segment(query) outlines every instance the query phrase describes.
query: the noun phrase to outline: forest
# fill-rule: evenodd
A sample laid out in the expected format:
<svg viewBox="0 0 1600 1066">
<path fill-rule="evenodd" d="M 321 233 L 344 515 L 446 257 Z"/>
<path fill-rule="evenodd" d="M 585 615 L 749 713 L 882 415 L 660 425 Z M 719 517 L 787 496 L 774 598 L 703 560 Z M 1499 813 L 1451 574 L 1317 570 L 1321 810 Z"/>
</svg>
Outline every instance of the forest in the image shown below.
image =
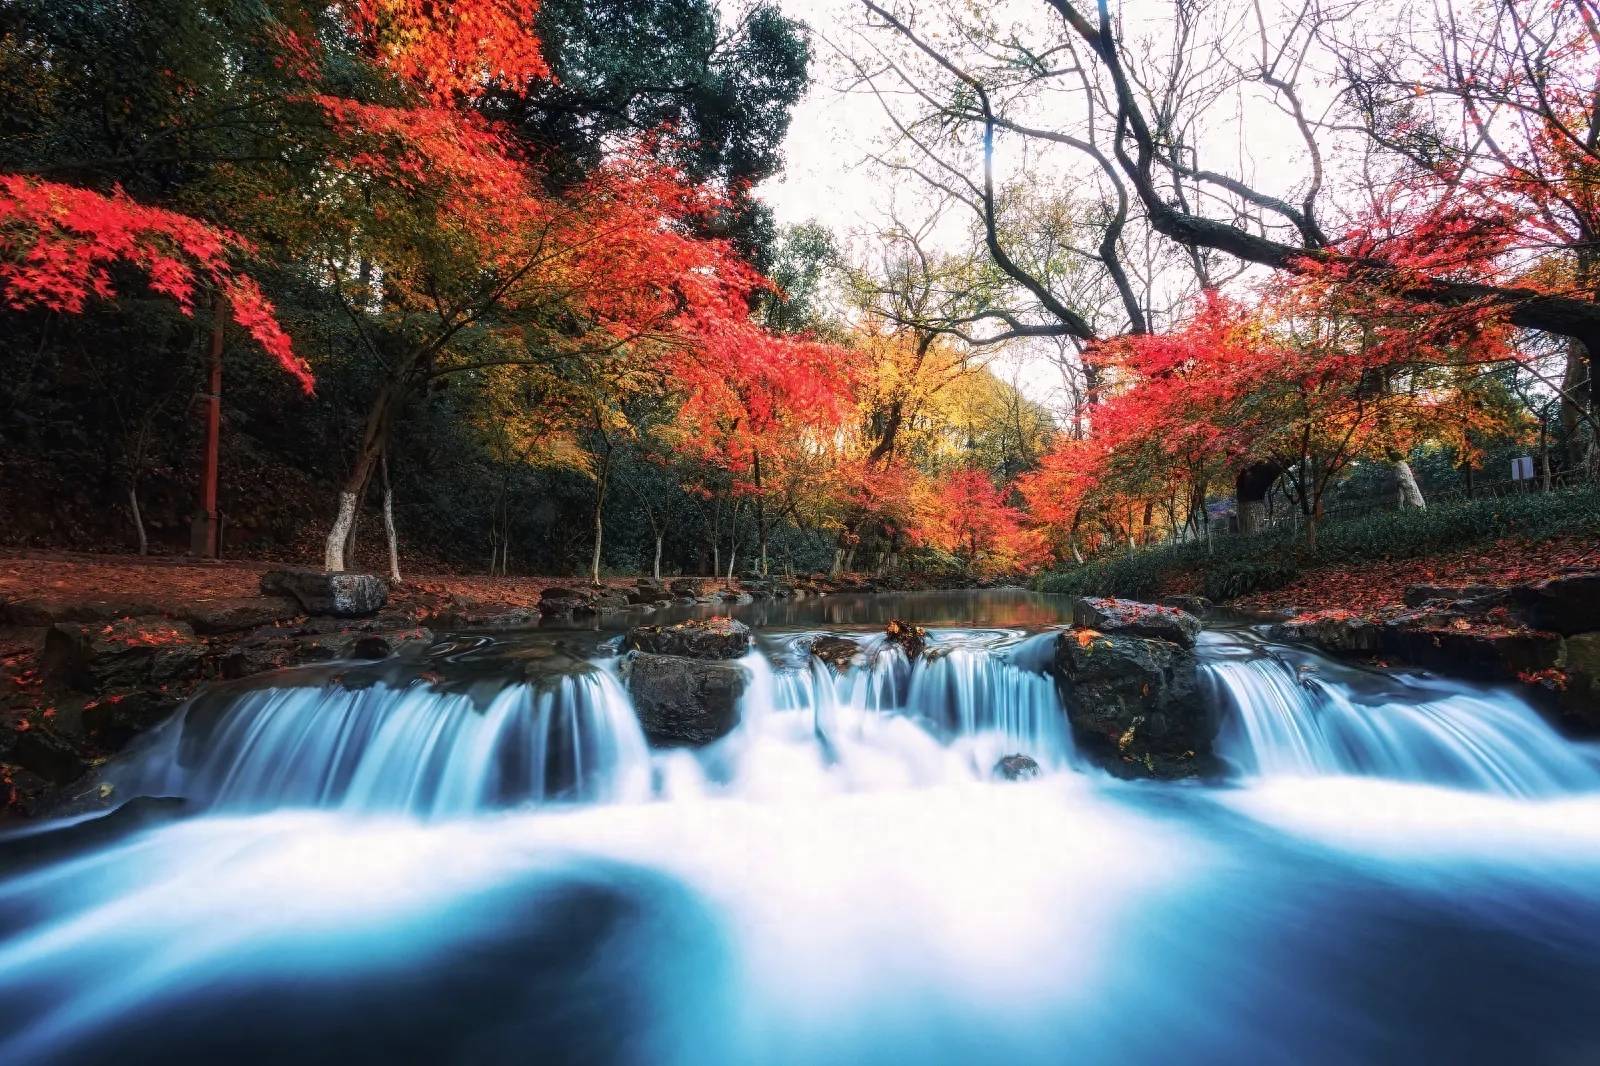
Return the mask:
<svg viewBox="0 0 1600 1066">
<path fill-rule="evenodd" d="M 1276 21 L 1179 4 L 1174 41 L 1063 2 L 1035 41 L 986 17 L 862 6 L 849 44 L 823 40 L 771 2 L 730 8 L 704 0 L 271 3 L 20 1 L 1 15 L 6 116 L 0 126 L 0 264 L 7 372 L 0 384 L 0 535 L 10 547 L 276 559 L 401 575 L 408 569 L 503 575 L 722 574 L 828 570 L 1012 579 L 1135 550 L 1293 524 L 1311 549 L 1326 515 L 1427 506 L 1428 498 L 1590 485 L 1596 468 L 1597 41 L 1587 3 L 1491 4 L 1448 33 L 1419 14 L 1382 46 L 1344 8 L 1312 6 Z M 782 170 L 791 112 L 825 75 L 882 106 L 886 131 L 865 163 L 907 192 L 870 226 L 842 233 L 812 219 L 779 223 L 758 190 Z M 1254 131 L 1279 144 L 1292 175 L 1247 182 L 1228 136 Z M 1077 118 L 1049 106 L 1068 90 L 1087 107 Z M 1082 180 L 1028 180 L 1047 161 Z"/>
<path fill-rule="evenodd" d="M 1600 1062 L 1600 0 L 0 0 L 0 1064 L 795 1066 L 1576 1064 Z"/>
</svg>

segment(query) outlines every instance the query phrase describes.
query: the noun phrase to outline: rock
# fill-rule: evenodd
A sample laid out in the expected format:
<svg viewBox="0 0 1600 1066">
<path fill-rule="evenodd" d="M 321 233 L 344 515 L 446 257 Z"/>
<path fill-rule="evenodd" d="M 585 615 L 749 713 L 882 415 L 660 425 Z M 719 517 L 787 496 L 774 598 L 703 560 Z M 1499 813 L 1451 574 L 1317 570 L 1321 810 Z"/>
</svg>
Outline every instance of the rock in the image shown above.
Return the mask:
<svg viewBox="0 0 1600 1066">
<path fill-rule="evenodd" d="M 706 620 L 689 620 L 670 626 L 652 625 L 638 626 L 628 632 L 623 643 L 623 650 L 707 660 L 739 659 L 750 651 L 752 640 L 751 631 L 742 623 L 730 618 L 713 618 Z"/>
<path fill-rule="evenodd" d="M 424 649 L 434 643 L 434 636 L 428 629 L 412 628 L 375 633 L 350 630 L 326 633 L 291 633 L 269 630 L 254 634 L 231 649 L 220 660 L 220 670 L 224 679 L 234 679 L 305 664 L 341 660 L 377 661 L 398 654 Z"/>
<path fill-rule="evenodd" d="M 256 596 L 194 601 L 177 608 L 178 615 L 193 626 L 196 632 L 203 634 L 218 634 L 244 631 L 261 626 L 294 618 L 304 613 L 298 600 L 285 596 Z"/>
<path fill-rule="evenodd" d="M 1577 720 L 1589 732 L 1600 731 L 1600 631 L 1569 636 L 1564 642 L 1562 659 L 1560 665 L 1565 677 L 1565 687 L 1560 693 L 1559 704 L 1562 711 Z"/>
<path fill-rule="evenodd" d="M 927 633 L 925 628 L 907 623 L 898 619 L 892 619 L 886 624 L 885 632 L 889 641 L 899 645 L 904 651 L 908 659 L 913 660 L 919 657 L 926 649 L 927 641 Z"/>
<path fill-rule="evenodd" d="M 84 737 L 100 752 L 118 751 L 132 740 L 167 719 L 184 702 L 181 694 L 137 689 L 131 692 L 114 694 L 86 704 L 81 719 Z"/>
<path fill-rule="evenodd" d="M 1201 595 L 1183 594 L 1164 596 L 1158 603 L 1162 606 L 1169 607 L 1194 615 L 1198 615 L 1210 609 L 1214 606 L 1211 600 Z"/>
<path fill-rule="evenodd" d="M 0 622 L 21 627 L 47 627 L 60 622 L 107 622 L 122 618 L 162 615 L 163 607 L 150 601 L 109 599 L 79 599 L 26 598 L 7 602 L 0 606 Z"/>
<path fill-rule="evenodd" d="M 1073 604 L 1073 621 L 1075 625 L 1090 628 L 1106 634 L 1115 634 L 1166 640 L 1186 648 L 1193 647 L 1201 627 L 1199 621 L 1189 614 L 1176 608 L 1122 599 L 1091 597 L 1078 597 Z"/>
<path fill-rule="evenodd" d="M 1529 625 L 1534 628 L 1569 635 L 1600 631 L 1600 571 L 1560 576 L 1517 590 L 1517 596 Z"/>
<path fill-rule="evenodd" d="M 1346 619 L 1323 619 L 1291 620 L 1271 627 L 1268 634 L 1275 640 L 1306 643 L 1327 651 L 1341 654 L 1370 655 L 1382 653 L 1384 646 L 1384 628 L 1361 616 Z"/>
<path fill-rule="evenodd" d="M 1447 585 L 1417 584 L 1405 587 L 1402 599 L 1406 606 L 1416 608 L 1437 601 L 1451 602 L 1476 599 L 1502 593 L 1503 589 L 1496 586 L 1478 584 L 1472 585 Z"/>
<path fill-rule="evenodd" d="M 698 746 L 707 744 L 729 733 L 739 722 L 739 700 L 748 685 L 750 676 L 739 664 L 634 651 L 625 662 L 628 688 L 644 732 L 651 744 L 659 746 Z"/>
<path fill-rule="evenodd" d="M 1117 775 L 1179 779 L 1208 771 L 1212 765 L 1211 744 L 1217 725 L 1202 696 L 1195 653 L 1173 641 L 1080 629 L 1060 634 L 1053 666 L 1080 749 Z"/>
<path fill-rule="evenodd" d="M 677 597 L 697 597 L 700 593 L 701 583 L 700 579 L 686 578 L 679 578 L 671 581 L 669 587 L 672 594 Z"/>
<path fill-rule="evenodd" d="M 41 867 L 48 863 L 102 849 L 137 832 L 174 821 L 186 813 L 187 801 L 176 797 L 136 797 L 96 817 L 45 828 L 38 832 L 12 835 L 0 840 L 0 865 L 11 872 Z M 70 809 L 57 809 L 51 814 L 61 816 L 80 812 Z M 93 802 L 104 803 L 110 794 L 103 798 L 97 797 Z M 99 809 L 91 804 L 83 804 L 87 810 Z"/>
<path fill-rule="evenodd" d="M 0 760 L 33 774 L 56 786 L 65 785 L 82 776 L 90 768 L 87 759 L 67 740 L 44 726 L 34 725 L 24 731 L 5 730 L 11 734 L 9 750 L 0 750 Z"/>
<path fill-rule="evenodd" d="M 440 612 L 433 620 L 440 628 L 466 630 L 502 630 L 536 628 L 542 619 L 538 609 L 519 607 L 505 608 L 483 604 L 466 604 L 447 611 Z"/>
<path fill-rule="evenodd" d="M 992 776 L 998 779 L 1013 781 L 1033 778 L 1039 775 L 1041 769 L 1034 759 L 1024 754 L 1017 753 L 1005 756 L 998 760 L 992 770 Z"/>
<path fill-rule="evenodd" d="M 85 693 L 100 693 L 112 689 L 156 688 L 197 678 L 203 667 L 206 650 L 187 623 L 148 617 L 105 623 L 57 623 L 46 632 L 42 663 L 46 676 Z"/>
<path fill-rule="evenodd" d="M 809 653 L 841 673 L 846 671 L 860 652 L 860 645 L 855 641 L 848 638 L 832 635 L 823 635 L 812 640 L 809 646 Z"/>
<path fill-rule="evenodd" d="M 260 586 L 262 594 L 293 597 L 310 614 L 343 617 L 359 617 L 375 614 L 388 600 L 388 586 L 382 579 L 368 574 L 345 572 L 332 573 L 313 569 L 268 571 L 261 577 Z"/>
<path fill-rule="evenodd" d="M 1383 650 L 1385 654 L 1450 675 L 1475 677 L 1493 680 L 1510 680 L 1522 673 L 1538 672 L 1555 666 L 1561 656 L 1563 641 L 1553 633 L 1496 629 L 1459 629 L 1449 626 L 1391 624 L 1384 626 Z"/>
</svg>

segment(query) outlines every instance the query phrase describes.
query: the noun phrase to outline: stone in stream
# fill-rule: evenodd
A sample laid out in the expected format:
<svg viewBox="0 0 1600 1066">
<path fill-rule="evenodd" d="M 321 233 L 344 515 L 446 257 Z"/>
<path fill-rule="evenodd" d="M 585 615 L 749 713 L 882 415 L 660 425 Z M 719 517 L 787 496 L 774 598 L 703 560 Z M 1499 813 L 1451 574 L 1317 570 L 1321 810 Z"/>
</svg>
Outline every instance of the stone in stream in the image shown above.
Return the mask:
<svg viewBox="0 0 1600 1066">
<path fill-rule="evenodd" d="M 623 650 L 707 660 L 724 660 L 740 658 L 749 652 L 752 644 L 751 632 L 745 624 L 730 618 L 718 617 L 705 620 L 689 620 L 672 625 L 643 625 L 631 629 L 624 639 Z"/>
<path fill-rule="evenodd" d="M 914 660 L 925 652 L 927 641 L 927 633 L 925 628 L 892 618 L 887 624 L 885 630 L 888 641 L 900 645 L 909 660 Z"/>
<path fill-rule="evenodd" d="M 1196 656 L 1190 648 L 1170 640 L 1082 628 L 1059 634 L 1053 668 L 1080 750 L 1116 775 L 1128 777 L 1179 778 L 1208 772 L 1212 765 L 1211 744 L 1218 725 L 1201 693 Z"/>
<path fill-rule="evenodd" d="M 998 760 L 992 770 L 992 776 L 996 778 L 1011 781 L 1035 778 L 1040 774 L 1040 768 L 1036 761 L 1028 755 L 1017 753 L 1005 756 Z"/>
<path fill-rule="evenodd" d="M 269 571 L 260 578 L 260 589 L 263 595 L 292 597 L 310 614 L 343 617 L 359 617 L 375 614 L 387 601 L 389 589 L 386 582 L 374 575 L 348 572 L 328 572 L 312 569 L 303 568 Z"/>
<path fill-rule="evenodd" d="M 1515 590 L 1530 627 L 1570 636 L 1600 630 L 1600 572 L 1563 575 Z"/>
<path fill-rule="evenodd" d="M 813 639 L 809 645 L 809 653 L 841 673 L 847 670 L 861 650 L 857 642 L 848 638 L 832 635 L 824 635 Z"/>
<path fill-rule="evenodd" d="M 1178 608 L 1116 598 L 1080 597 L 1073 601 L 1073 624 L 1105 633 L 1166 640 L 1186 648 L 1193 647 L 1201 627 L 1198 619 Z"/>
<path fill-rule="evenodd" d="M 748 672 L 737 663 L 634 651 L 624 661 L 627 686 L 647 740 L 654 746 L 701 746 L 723 737 L 739 724 L 739 700 L 750 682 Z"/>
</svg>

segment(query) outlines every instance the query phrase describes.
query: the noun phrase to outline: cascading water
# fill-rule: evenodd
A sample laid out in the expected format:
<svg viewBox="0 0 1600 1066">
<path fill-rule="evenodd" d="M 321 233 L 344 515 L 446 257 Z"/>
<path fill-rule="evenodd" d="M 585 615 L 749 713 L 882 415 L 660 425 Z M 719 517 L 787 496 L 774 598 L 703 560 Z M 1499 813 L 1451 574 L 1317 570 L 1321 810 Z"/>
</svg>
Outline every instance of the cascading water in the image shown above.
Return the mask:
<svg viewBox="0 0 1600 1066">
<path fill-rule="evenodd" d="M 1358 674 L 1324 659 L 1302 655 L 1298 664 L 1253 642 L 1224 637 L 1211 640 L 1211 655 L 1202 666 L 1224 715 L 1217 753 L 1244 774 L 1264 777 L 1357 774 L 1535 797 L 1600 788 L 1600 761 L 1558 735 L 1525 702 L 1509 694 L 1439 681 L 1425 682 Z"/>
<path fill-rule="evenodd" d="M 201 814 L 22 863 L 0 879 L 0 1062 L 572 1062 L 725 1065 L 753 1063 L 1232 1063 L 1593 1062 L 1600 1038 L 1591 992 L 1600 980 L 1600 787 L 1594 760 L 1507 693 L 1340 668 L 1320 657 L 1231 635 L 1204 637 L 1198 653 L 1222 712 L 1222 752 L 1238 771 L 1231 782 L 1121 783 L 1079 764 L 1048 667 L 1054 634 L 963 626 L 1045 626 L 1065 613 L 1059 601 L 1010 593 L 871 601 L 855 619 L 843 603 L 785 606 L 796 626 L 939 616 L 928 655 L 913 662 L 874 636 L 842 672 L 808 654 L 813 630 L 772 633 L 741 664 L 750 675 L 739 728 L 707 749 L 648 752 L 605 648 L 546 654 L 550 638 L 509 639 L 487 653 L 365 676 L 340 664 L 206 695 L 110 777 L 120 795 L 184 795 Z M 1054 772 L 1020 784 L 992 780 L 994 759 L 1020 751 Z M 38 844 L 48 833 L 0 842 L 0 861 Z"/>
<path fill-rule="evenodd" d="M 121 795 L 179 795 L 199 805 L 237 811 L 300 806 L 449 816 L 549 799 L 596 801 L 645 798 L 649 789 L 649 754 L 628 697 L 611 673 L 598 668 L 576 674 L 508 685 L 493 694 L 441 691 L 424 679 L 349 688 L 340 682 L 253 689 L 217 708 L 214 700 L 199 700 L 162 729 L 136 760 L 109 775 Z"/>
</svg>

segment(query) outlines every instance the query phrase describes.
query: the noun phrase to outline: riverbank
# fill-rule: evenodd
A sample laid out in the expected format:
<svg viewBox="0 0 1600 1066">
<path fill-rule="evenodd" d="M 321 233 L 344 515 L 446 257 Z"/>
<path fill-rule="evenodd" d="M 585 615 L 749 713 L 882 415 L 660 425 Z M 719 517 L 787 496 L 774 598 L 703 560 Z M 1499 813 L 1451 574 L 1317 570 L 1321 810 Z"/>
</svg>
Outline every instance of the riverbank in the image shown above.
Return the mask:
<svg viewBox="0 0 1600 1066">
<path fill-rule="evenodd" d="M 660 608 L 692 605 L 731 606 L 763 599 L 786 599 L 914 588 L 915 580 L 882 580 L 855 574 L 754 578 L 673 577 L 659 580 L 612 576 L 597 584 L 571 577 L 474 577 L 420 574 L 389 590 L 380 608 L 344 617 L 309 608 L 280 588 L 263 592 L 263 577 L 281 569 L 278 563 L 242 561 L 211 563 L 178 558 L 39 553 L 0 557 L 0 809 L 26 815 L 155 724 L 205 684 L 308 663 L 346 659 L 379 659 L 428 646 L 438 631 L 528 629 L 550 618 L 566 626 L 622 616 L 644 620 Z"/>
</svg>

